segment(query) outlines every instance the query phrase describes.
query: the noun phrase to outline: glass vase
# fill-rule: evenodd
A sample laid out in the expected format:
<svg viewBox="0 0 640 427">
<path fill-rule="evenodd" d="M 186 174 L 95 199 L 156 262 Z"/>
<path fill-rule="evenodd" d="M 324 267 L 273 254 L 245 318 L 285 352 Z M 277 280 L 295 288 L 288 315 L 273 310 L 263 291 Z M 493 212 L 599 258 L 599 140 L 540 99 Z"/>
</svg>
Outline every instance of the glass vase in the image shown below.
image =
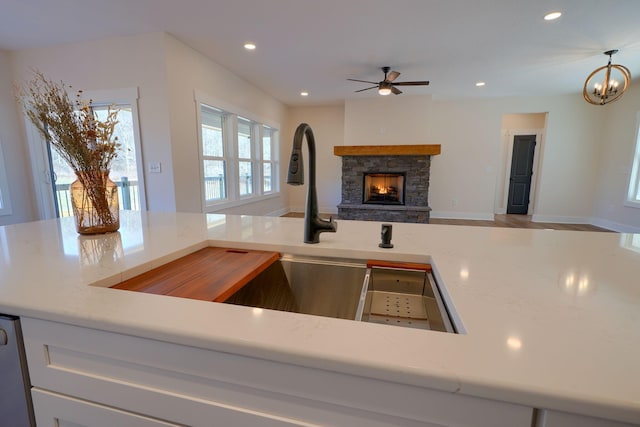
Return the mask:
<svg viewBox="0 0 640 427">
<path fill-rule="evenodd" d="M 77 232 L 84 235 L 108 233 L 117 231 L 120 226 L 119 215 L 118 189 L 116 184 L 109 179 L 109 171 L 86 171 L 84 172 L 76 172 L 77 178 L 70 186 L 71 199 Z"/>
</svg>

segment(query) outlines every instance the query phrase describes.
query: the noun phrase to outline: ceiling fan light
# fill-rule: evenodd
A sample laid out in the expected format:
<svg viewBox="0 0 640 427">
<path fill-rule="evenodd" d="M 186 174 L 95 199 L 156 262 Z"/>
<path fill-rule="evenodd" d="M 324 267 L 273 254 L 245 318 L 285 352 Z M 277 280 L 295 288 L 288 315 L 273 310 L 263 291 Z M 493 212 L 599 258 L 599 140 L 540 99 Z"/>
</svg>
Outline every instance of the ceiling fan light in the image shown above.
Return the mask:
<svg viewBox="0 0 640 427">
<path fill-rule="evenodd" d="M 389 83 L 385 81 L 386 82 L 381 82 L 379 86 L 378 93 L 383 96 L 384 96 L 388 95 L 392 93 L 392 85 Z"/>
</svg>

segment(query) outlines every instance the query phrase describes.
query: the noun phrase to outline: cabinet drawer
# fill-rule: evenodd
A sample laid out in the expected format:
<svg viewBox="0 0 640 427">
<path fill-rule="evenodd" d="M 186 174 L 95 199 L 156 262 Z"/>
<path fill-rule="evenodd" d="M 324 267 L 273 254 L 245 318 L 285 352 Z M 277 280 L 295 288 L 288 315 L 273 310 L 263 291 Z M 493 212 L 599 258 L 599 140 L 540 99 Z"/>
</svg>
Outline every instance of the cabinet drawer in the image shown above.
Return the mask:
<svg viewBox="0 0 640 427">
<path fill-rule="evenodd" d="M 541 427 L 638 427 L 640 424 L 633 424 L 608 420 L 563 412 L 550 410 L 542 410 L 540 418 L 542 420 Z"/>
<path fill-rule="evenodd" d="M 39 427 L 109 427 L 117 426 L 138 427 L 179 427 L 180 425 L 146 417 L 139 415 L 70 397 L 61 395 L 43 390 L 33 389 L 32 394 L 34 403 L 38 408 L 36 415 L 36 422 Z"/>
</svg>

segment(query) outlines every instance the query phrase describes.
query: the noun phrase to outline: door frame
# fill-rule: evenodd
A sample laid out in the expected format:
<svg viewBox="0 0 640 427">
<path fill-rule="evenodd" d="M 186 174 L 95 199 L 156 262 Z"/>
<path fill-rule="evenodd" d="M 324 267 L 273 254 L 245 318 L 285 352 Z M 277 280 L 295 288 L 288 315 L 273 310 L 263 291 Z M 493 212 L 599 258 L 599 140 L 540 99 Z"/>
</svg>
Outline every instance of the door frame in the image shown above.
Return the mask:
<svg viewBox="0 0 640 427">
<path fill-rule="evenodd" d="M 507 130 L 507 143 L 505 148 L 506 158 L 505 170 L 503 171 L 502 202 L 497 213 L 502 214 L 506 214 L 508 201 L 509 183 L 511 172 L 512 161 L 514 141 L 516 136 L 529 135 L 536 135 L 536 147 L 534 151 L 533 169 L 531 179 L 530 198 L 527 215 L 533 215 L 537 198 L 537 192 L 540 161 L 544 138 L 544 129 L 525 129 L 523 130 Z"/>
</svg>

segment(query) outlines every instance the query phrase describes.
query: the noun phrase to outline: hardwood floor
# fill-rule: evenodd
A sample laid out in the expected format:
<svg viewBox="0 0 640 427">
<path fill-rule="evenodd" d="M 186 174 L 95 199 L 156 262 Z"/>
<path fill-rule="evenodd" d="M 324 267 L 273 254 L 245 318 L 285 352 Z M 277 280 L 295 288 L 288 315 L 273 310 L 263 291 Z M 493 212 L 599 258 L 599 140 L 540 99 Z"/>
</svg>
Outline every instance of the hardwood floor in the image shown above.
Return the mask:
<svg viewBox="0 0 640 427">
<path fill-rule="evenodd" d="M 543 229 L 583 231 L 611 232 L 613 231 L 587 224 L 542 223 L 531 221 L 531 216 L 525 215 L 516 215 L 496 214 L 493 221 L 487 220 L 470 220 L 448 219 L 440 219 L 432 218 L 429 223 L 434 224 L 463 225 L 472 226 L 497 227 L 512 228 Z M 282 215 L 286 217 L 304 217 L 303 213 L 292 212 Z M 327 218 L 332 215 L 322 213 L 320 217 Z"/>
</svg>

